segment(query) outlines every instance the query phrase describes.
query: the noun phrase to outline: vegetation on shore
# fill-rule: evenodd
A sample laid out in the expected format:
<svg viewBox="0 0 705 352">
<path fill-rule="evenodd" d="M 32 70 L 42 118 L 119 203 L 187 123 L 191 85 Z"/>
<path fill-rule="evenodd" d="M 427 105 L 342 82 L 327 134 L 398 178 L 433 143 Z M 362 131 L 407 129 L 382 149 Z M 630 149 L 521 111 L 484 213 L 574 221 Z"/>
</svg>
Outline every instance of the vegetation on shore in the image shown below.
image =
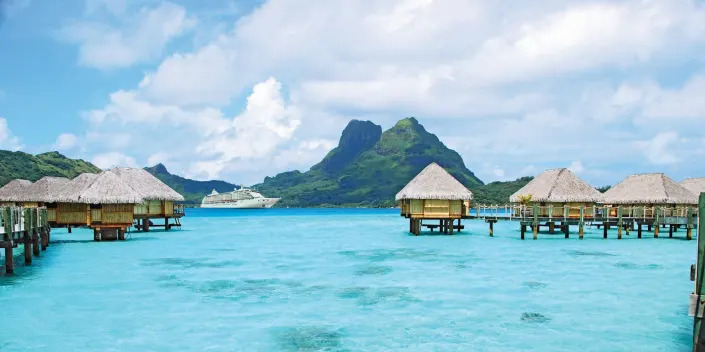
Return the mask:
<svg viewBox="0 0 705 352">
<path fill-rule="evenodd" d="M 14 152 L 4 150 L 0 150 L 0 186 L 14 179 L 25 179 L 34 182 L 45 176 L 51 176 L 72 178 L 82 173 L 96 173 L 102 171 L 92 163 L 79 159 L 70 159 L 55 151 L 34 155 L 18 151 Z"/>
</svg>

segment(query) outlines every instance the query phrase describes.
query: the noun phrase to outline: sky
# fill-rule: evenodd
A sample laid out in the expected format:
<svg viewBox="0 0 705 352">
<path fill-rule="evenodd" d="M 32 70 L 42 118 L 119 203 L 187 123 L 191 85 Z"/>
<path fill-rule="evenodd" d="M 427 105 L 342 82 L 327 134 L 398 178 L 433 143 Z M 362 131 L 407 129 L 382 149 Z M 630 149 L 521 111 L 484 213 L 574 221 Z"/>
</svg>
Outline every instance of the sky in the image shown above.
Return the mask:
<svg viewBox="0 0 705 352">
<path fill-rule="evenodd" d="M 351 119 L 370 120 L 387 129 L 404 117 L 412 116 L 462 156 L 468 168 L 485 182 L 510 180 L 557 167 L 568 167 L 594 186 L 611 185 L 632 173 L 664 172 L 676 180 L 705 175 L 705 2 L 678 0 L 593 1 L 369 0 L 152 1 L 148 0 L 0 0 L 0 149 L 20 150 L 34 154 L 53 150 L 90 161 L 100 167 L 165 165 L 172 172 L 196 179 L 221 179 L 240 184 L 253 184 L 277 173 L 295 169 L 306 171 L 336 145 L 342 130 Z"/>
</svg>

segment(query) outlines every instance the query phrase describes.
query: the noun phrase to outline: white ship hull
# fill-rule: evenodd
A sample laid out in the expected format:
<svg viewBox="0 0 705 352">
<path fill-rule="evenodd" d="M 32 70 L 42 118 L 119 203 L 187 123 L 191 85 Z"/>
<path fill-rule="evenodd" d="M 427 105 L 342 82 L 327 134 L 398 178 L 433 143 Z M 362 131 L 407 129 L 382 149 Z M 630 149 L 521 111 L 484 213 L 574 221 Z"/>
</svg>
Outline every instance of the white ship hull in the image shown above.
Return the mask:
<svg viewBox="0 0 705 352">
<path fill-rule="evenodd" d="M 241 209 L 255 209 L 270 208 L 276 204 L 281 198 L 255 198 L 253 199 L 235 200 L 226 202 L 218 203 L 202 203 L 200 208 L 218 208 Z"/>
</svg>

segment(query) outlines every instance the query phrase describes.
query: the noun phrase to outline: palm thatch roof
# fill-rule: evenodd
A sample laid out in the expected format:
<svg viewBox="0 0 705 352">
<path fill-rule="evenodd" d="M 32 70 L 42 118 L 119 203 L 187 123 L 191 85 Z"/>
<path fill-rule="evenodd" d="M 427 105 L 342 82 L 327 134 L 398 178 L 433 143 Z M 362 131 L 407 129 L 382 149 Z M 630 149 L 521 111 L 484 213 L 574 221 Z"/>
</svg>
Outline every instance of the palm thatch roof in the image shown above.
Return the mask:
<svg viewBox="0 0 705 352">
<path fill-rule="evenodd" d="M 23 195 L 26 191 L 26 189 L 32 185 L 32 182 L 22 179 L 16 179 L 9 182 L 4 186 L 0 190 L 0 201 L 7 202 L 14 202 L 19 201 L 19 197 Z"/>
<path fill-rule="evenodd" d="M 567 168 L 560 168 L 556 169 L 550 169 L 543 172 L 519 190 L 510 196 L 510 202 L 517 203 L 521 201 L 521 197 L 531 196 L 531 202 L 560 203 L 574 202 L 577 203 L 597 203 L 603 201 L 603 194 L 598 191 L 580 178 Z"/>
<path fill-rule="evenodd" d="M 26 188 L 24 192 L 19 196 L 17 201 L 24 202 L 42 202 L 51 203 L 56 202 L 56 197 L 70 181 L 69 179 L 62 177 L 45 176 Z"/>
<path fill-rule="evenodd" d="M 456 200 L 471 200 L 473 197 L 472 192 L 465 187 L 444 169 L 436 163 L 431 163 L 416 176 L 400 191 L 396 195 L 396 200 L 409 199 L 433 199 Z"/>
<path fill-rule="evenodd" d="M 56 198 L 56 202 L 63 203 L 80 203 L 80 196 L 83 191 L 94 182 L 99 175 L 91 173 L 83 173 L 71 180 L 59 193 Z"/>
<path fill-rule="evenodd" d="M 114 173 L 135 190 L 140 193 L 143 199 L 148 200 L 173 201 L 183 201 L 184 197 L 157 178 L 145 170 L 140 168 L 115 168 L 109 171 Z"/>
<path fill-rule="evenodd" d="M 605 193 L 605 204 L 697 204 L 698 200 L 696 195 L 684 187 L 674 181 L 662 173 L 631 175 Z"/>
<path fill-rule="evenodd" d="M 91 204 L 135 204 L 142 203 L 144 200 L 141 195 L 121 179 L 115 173 L 108 171 L 103 171 L 86 187 L 80 192 L 78 200 L 80 203 Z"/>
<path fill-rule="evenodd" d="M 691 178 L 681 181 L 680 185 L 684 187 L 699 196 L 700 194 L 705 192 L 705 178 Z"/>
</svg>

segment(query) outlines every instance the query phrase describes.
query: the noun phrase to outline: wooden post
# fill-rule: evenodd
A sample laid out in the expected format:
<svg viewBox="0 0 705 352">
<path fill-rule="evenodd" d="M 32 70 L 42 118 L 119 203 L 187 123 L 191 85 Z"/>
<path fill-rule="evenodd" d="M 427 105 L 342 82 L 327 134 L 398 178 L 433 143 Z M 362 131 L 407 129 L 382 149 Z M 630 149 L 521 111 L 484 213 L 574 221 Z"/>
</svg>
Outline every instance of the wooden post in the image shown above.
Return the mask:
<svg viewBox="0 0 705 352">
<path fill-rule="evenodd" d="M 618 215 L 618 239 L 622 239 L 623 226 L 623 222 L 622 215 L 621 207 L 620 205 L 617 209 Z"/>
<path fill-rule="evenodd" d="M 143 220 L 143 231 L 145 232 L 149 232 L 150 220 L 151 219 L 146 218 L 144 219 Z"/>
<path fill-rule="evenodd" d="M 660 225 L 659 227 L 660 219 L 660 213 L 658 208 L 656 207 L 654 207 L 654 238 L 658 238 L 658 237 L 660 230 Z"/>
<path fill-rule="evenodd" d="M 47 245 L 47 238 L 46 231 L 43 227 L 40 231 L 41 247 L 42 251 L 46 251 Z"/>
<path fill-rule="evenodd" d="M 72 229 L 70 225 L 68 227 L 68 232 L 69 234 L 72 233 Z"/>
<path fill-rule="evenodd" d="M 603 223 L 603 238 L 606 239 L 608 235 L 608 229 L 609 225 L 605 223 Z"/>
<path fill-rule="evenodd" d="M 563 222 L 565 223 L 562 223 L 563 233 L 564 231 L 565 238 L 569 238 L 570 234 L 570 226 L 567 222 Z"/>
<path fill-rule="evenodd" d="M 169 229 L 169 223 L 168 219 L 170 218 L 166 217 L 164 218 L 165 226 L 165 231 L 168 231 Z"/>
<path fill-rule="evenodd" d="M 37 233 L 34 229 L 30 232 L 32 232 L 32 244 L 33 252 L 34 256 L 40 256 L 41 250 L 40 252 L 39 237 Z"/>
<path fill-rule="evenodd" d="M 688 220 L 687 226 L 686 239 L 688 240 L 692 240 L 692 230 L 694 226 L 693 221 L 693 213 L 690 208 L 691 207 L 686 207 L 687 222 Z"/>
<path fill-rule="evenodd" d="M 449 230 L 449 234 L 452 235 L 453 235 L 454 229 L 454 219 L 450 219 L 449 222 L 450 223 Z"/>
<path fill-rule="evenodd" d="M 673 238 L 673 233 L 674 225 L 670 224 L 672 225 L 669 225 L 669 238 Z"/>
<path fill-rule="evenodd" d="M 525 238 L 526 225 L 522 224 L 520 225 L 521 239 L 524 240 Z"/>
<path fill-rule="evenodd" d="M 410 233 L 414 233 L 413 226 L 413 220 L 411 217 L 409 220 L 409 231 Z M 137 220 L 138 222 L 138 227 L 139 225 L 139 219 Z"/>
<path fill-rule="evenodd" d="M 24 240 L 24 244 L 23 244 L 25 264 L 27 265 L 31 265 L 32 261 L 32 244 L 31 237 L 25 230 Z"/>
<path fill-rule="evenodd" d="M 694 329 L 693 333 L 694 351 L 701 351 L 705 350 L 705 331 L 702 327 L 703 318 L 699 317 L 699 315 L 703 315 L 699 312 L 700 304 L 696 304 L 703 300 L 702 294 L 705 289 L 705 236 L 701 236 L 700 233 L 701 229 L 705 228 L 705 193 L 701 193 L 699 197 L 698 234 L 698 253 L 696 265 L 696 282 L 694 296 L 696 302 L 694 318 Z"/>
<path fill-rule="evenodd" d="M 533 239 L 536 240 L 538 235 L 538 231 L 539 227 L 538 222 L 538 213 L 539 207 L 537 203 L 535 203 L 533 209 Z"/>
<path fill-rule="evenodd" d="M 581 205 L 580 212 L 579 232 L 579 239 L 583 239 L 584 235 L 584 205 Z"/>
<path fill-rule="evenodd" d="M 555 234 L 555 222 L 549 222 L 549 233 L 554 234 Z"/>
<path fill-rule="evenodd" d="M 5 248 L 5 263 L 6 273 L 9 274 L 13 274 L 14 272 L 14 264 L 13 251 L 13 247 L 11 242 L 7 242 Z"/>
<path fill-rule="evenodd" d="M 94 241 L 100 241 L 100 233 L 98 229 L 94 229 Z"/>
<path fill-rule="evenodd" d="M 493 236 L 493 223 L 491 220 L 489 223 L 489 234 L 492 238 Z"/>
<path fill-rule="evenodd" d="M 118 229 L 118 239 L 121 240 L 125 240 L 125 230 L 121 228 L 122 229 Z"/>
<path fill-rule="evenodd" d="M 637 229 L 638 234 L 638 238 L 641 239 L 642 237 L 642 224 L 639 222 L 637 222 L 638 231 Z"/>
</svg>

